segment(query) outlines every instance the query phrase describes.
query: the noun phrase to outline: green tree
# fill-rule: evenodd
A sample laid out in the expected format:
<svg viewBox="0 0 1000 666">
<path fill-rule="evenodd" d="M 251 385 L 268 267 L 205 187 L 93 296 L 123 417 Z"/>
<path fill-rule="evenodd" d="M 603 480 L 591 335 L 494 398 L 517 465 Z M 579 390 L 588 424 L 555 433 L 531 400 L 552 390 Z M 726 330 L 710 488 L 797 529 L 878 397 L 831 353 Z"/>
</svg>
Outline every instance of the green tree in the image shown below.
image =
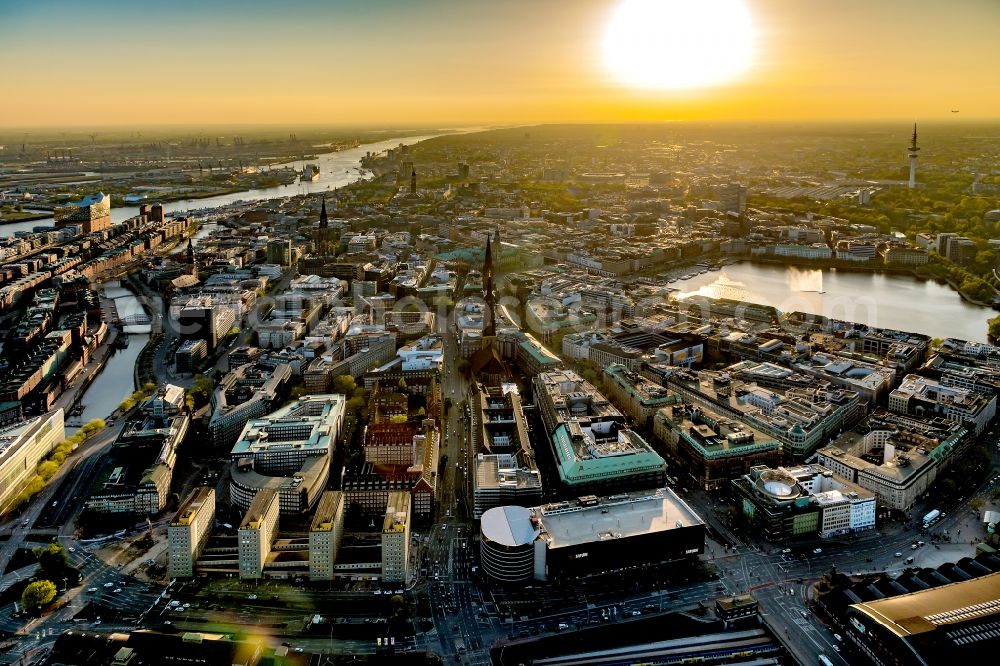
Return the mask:
<svg viewBox="0 0 1000 666">
<path fill-rule="evenodd" d="M 355 379 L 351 375 L 345 374 L 334 378 L 332 382 L 332 390 L 334 393 L 343 394 L 347 396 L 353 396 L 357 388 Z"/>
<path fill-rule="evenodd" d="M 39 568 L 37 574 L 53 580 L 57 580 L 64 576 L 69 566 L 69 561 L 67 552 L 59 543 L 50 543 L 43 547 L 38 547 L 32 550 L 38 560 Z"/>
<path fill-rule="evenodd" d="M 1000 340 L 1000 315 L 999 315 L 988 320 L 988 335 L 991 341 L 995 341 Z"/>
<path fill-rule="evenodd" d="M 402 424 L 407 422 L 408 418 L 406 415 L 401 414 L 397 414 L 390 417 L 390 423 L 397 424 Z"/>
<path fill-rule="evenodd" d="M 200 374 L 195 377 L 192 387 L 187 390 L 187 394 L 192 396 L 196 409 L 208 404 L 214 388 L 214 383 L 210 378 Z"/>
<path fill-rule="evenodd" d="M 398 387 L 401 391 L 405 391 L 407 388 L 407 384 L 405 380 L 405 378 L 400 378 L 399 382 L 398 383 Z"/>
<path fill-rule="evenodd" d="M 57 590 L 55 584 L 48 580 L 39 580 L 29 584 L 24 590 L 22 594 L 22 604 L 26 611 L 32 612 L 36 612 L 48 605 L 55 598 Z"/>
</svg>

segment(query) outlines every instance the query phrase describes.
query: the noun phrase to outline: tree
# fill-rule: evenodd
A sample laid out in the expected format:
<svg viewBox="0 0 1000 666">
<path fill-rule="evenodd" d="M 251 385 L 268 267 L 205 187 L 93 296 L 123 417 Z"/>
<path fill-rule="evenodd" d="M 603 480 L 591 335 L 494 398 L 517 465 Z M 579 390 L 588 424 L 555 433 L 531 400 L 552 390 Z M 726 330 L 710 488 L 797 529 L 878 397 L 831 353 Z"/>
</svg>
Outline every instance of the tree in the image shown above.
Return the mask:
<svg viewBox="0 0 1000 666">
<path fill-rule="evenodd" d="M 65 549 L 58 543 L 51 543 L 43 547 L 39 547 L 32 550 L 38 561 L 39 565 L 38 574 L 54 580 L 58 580 L 64 576 L 69 565 L 68 555 Z"/>
<path fill-rule="evenodd" d="M 402 424 L 407 422 L 408 418 L 406 415 L 401 414 L 397 414 L 390 417 L 390 423 L 395 424 Z"/>
<path fill-rule="evenodd" d="M 355 380 L 351 375 L 345 374 L 334 378 L 332 382 L 332 392 L 350 396 L 354 395 L 357 388 Z"/>
<path fill-rule="evenodd" d="M 209 403 L 209 401 L 214 388 L 214 384 L 211 379 L 201 374 L 196 376 L 192 387 L 187 390 L 187 394 L 193 397 L 195 406 L 199 408 Z"/>
<path fill-rule="evenodd" d="M 55 584 L 48 580 L 39 580 L 29 584 L 24 590 L 22 594 L 22 604 L 26 611 L 35 612 L 45 607 L 55 598 L 57 590 Z"/>
<path fill-rule="evenodd" d="M 405 391 L 407 388 L 407 384 L 405 380 L 405 378 L 400 378 L 399 382 L 398 383 L 398 387 L 401 391 Z"/>
</svg>

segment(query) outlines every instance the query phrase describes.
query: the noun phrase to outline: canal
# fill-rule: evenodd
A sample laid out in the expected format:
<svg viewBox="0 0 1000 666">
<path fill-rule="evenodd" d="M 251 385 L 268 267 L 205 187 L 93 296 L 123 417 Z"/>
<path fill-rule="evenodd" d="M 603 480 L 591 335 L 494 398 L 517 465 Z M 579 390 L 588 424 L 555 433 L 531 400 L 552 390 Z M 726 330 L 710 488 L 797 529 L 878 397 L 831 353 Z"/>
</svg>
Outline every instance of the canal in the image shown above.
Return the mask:
<svg viewBox="0 0 1000 666">
<path fill-rule="evenodd" d="M 81 399 L 83 410 L 78 422 L 85 423 L 92 419 L 105 419 L 118 407 L 120 403 L 134 391 L 134 368 L 139 355 L 149 339 L 148 326 L 126 327 L 128 342 L 127 348 L 114 350 L 102 371 L 88 388 Z M 119 282 L 109 282 L 98 286 L 108 299 L 113 300 L 120 317 L 142 313 L 143 309 L 138 299 L 132 293 L 120 286 Z"/>
<path fill-rule="evenodd" d="M 806 269 L 798 267 L 742 262 L 671 283 L 680 299 L 698 295 L 754 302 L 772 306 L 784 312 L 801 311 L 833 318 L 928 335 L 938 338 L 953 337 L 986 343 L 987 319 L 995 314 L 992 309 L 967 303 L 948 285 L 901 275 L 855 271 Z"/>
</svg>

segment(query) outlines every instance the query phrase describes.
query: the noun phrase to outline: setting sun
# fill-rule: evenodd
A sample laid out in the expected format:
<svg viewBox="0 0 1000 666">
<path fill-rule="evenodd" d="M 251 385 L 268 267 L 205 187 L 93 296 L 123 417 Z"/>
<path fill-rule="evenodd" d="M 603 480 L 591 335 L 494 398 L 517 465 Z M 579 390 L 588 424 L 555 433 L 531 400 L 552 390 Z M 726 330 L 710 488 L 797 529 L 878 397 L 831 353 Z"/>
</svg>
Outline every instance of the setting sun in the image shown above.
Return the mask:
<svg viewBox="0 0 1000 666">
<path fill-rule="evenodd" d="M 615 11 L 608 26 L 604 42 L 604 62 L 618 80 L 630 86 L 651 89 L 685 89 L 712 86 L 734 79 L 749 68 L 753 54 L 754 26 L 743 0 L 624 0 Z"/>
</svg>

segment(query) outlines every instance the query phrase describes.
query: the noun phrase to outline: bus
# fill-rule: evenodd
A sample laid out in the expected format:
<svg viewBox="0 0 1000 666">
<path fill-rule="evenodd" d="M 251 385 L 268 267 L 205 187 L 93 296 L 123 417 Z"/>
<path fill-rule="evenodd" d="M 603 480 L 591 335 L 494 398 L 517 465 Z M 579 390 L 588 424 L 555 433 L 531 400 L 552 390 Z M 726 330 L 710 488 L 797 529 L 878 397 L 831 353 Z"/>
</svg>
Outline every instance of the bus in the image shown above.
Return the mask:
<svg viewBox="0 0 1000 666">
<path fill-rule="evenodd" d="M 822 654 L 818 656 L 820 666 L 834 666 L 829 658 Z"/>
</svg>

